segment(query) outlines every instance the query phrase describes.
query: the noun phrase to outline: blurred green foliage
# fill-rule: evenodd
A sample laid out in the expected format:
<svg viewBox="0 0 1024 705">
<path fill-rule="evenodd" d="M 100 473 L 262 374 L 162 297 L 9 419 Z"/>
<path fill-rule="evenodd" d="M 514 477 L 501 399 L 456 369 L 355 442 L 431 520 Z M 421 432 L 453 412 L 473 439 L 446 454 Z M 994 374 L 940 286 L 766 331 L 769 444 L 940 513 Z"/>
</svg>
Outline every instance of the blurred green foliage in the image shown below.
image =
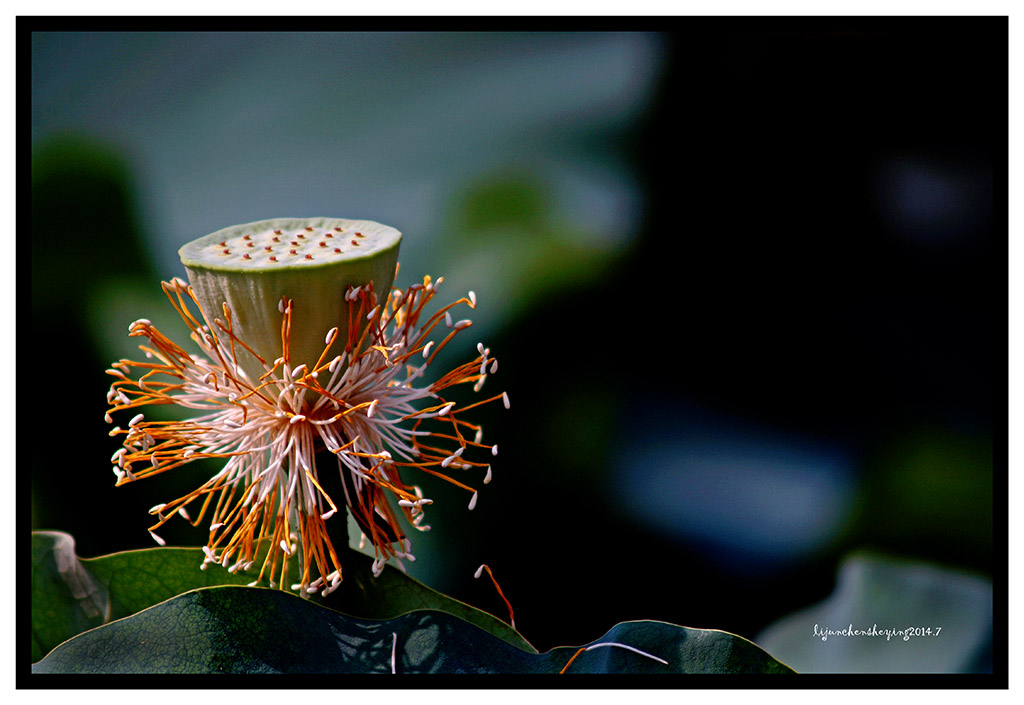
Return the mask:
<svg viewBox="0 0 1024 705">
<path fill-rule="evenodd" d="M 931 427 L 907 428 L 878 446 L 863 479 L 854 539 L 861 544 L 945 562 L 953 562 L 990 574 L 993 568 L 993 463 L 992 438 Z"/>
<path fill-rule="evenodd" d="M 60 407 L 62 446 L 73 449 L 76 464 L 61 463 L 44 443 L 31 457 L 32 528 L 79 531 L 79 548 L 87 555 L 145 546 L 149 519 L 144 510 L 179 489 L 184 493 L 196 470 L 145 485 L 116 488 L 107 460 L 119 444 L 107 435 L 111 427 L 103 421 L 106 393 L 111 380 L 104 370 L 121 357 L 139 358 L 138 340 L 127 337 L 129 323 L 145 315 L 180 340 L 184 328 L 160 290 L 159 281 L 173 275 L 153 272 L 141 220 L 132 167 L 117 148 L 82 134 L 60 133 L 43 137 L 33 148 L 31 205 L 32 279 L 31 328 L 36 339 L 51 339 L 59 331 L 59 343 L 41 347 L 35 365 L 51 372 L 63 390 L 50 390 Z M 195 542 L 195 535 L 173 527 L 168 540 Z"/>
</svg>

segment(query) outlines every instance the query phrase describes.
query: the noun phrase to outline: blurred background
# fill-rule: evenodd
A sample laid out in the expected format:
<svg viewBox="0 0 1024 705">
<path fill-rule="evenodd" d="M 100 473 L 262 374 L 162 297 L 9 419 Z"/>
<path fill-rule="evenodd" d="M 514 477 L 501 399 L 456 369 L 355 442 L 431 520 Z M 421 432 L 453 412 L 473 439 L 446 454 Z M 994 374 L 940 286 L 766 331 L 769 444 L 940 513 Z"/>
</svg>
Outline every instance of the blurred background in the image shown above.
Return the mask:
<svg viewBox="0 0 1024 705">
<path fill-rule="evenodd" d="M 946 640 L 942 670 L 991 670 L 992 570 L 1006 561 L 1003 538 L 993 534 L 993 456 L 1006 440 L 992 413 L 1007 402 L 1000 385 L 1005 371 L 1004 270 L 1004 182 L 1007 129 L 1006 19 L 890 20 L 686 20 L 664 33 L 36 33 L 32 35 L 32 338 L 60 336 L 34 362 L 69 385 L 61 401 L 63 458 L 45 453 L 46 435 L 32 439 L 31 525 L 71 532 L 83 557 L 152 545 L 147 509 L 196 487 L 210 468 L 193 467 L 115 490 L 108 459 L 117 446 L 102 419 L 110 362 L 138 354 L 126 326 L 141 316 L 185 340 L 158 282 L 185 274 L 175 252 L 190 239 L 230 225 L 273 217 L 321 215 L 379 220 L 404 232 L 398 286 L 444 274 L 443 298 L 477 292 L 474 327 L 446 351 L 450 365 L 472 355 L 482 340 L 501 361 L 487 388 L 509 393 L 512 408 L 481 408 L 486 439 L 502 449 L 474 512 L 466 511 L 466 493 L 424 480 L 433 531 L 412 536 L 418 560 L 409 571 L 428 585 L 505 618 L 506 609 L 490 584 L 472 575 L 486 561 L 511 602 L 520 631 L 540 650 L 595 640 L 617 622 L 642 618 L 730 631 L 761 642 L 800 670 L 830 669 L 810 634 L 817 617 L 799 620 L 792 652 L 778 629 L 790 615 L 862 590 L 867 621 L 951 620 L 972 605 L 963 635 Z M 182 521 L 161 533 L 171 544 L 198 545 L 206 534 Z M 884 596 L 939 592 L 920 612 Z M 872 580 L 848 581 L 851 562 L 868 555 Z M 930 651 L 904 669 L 933 670 L 938 662 Z"/>
</svg>

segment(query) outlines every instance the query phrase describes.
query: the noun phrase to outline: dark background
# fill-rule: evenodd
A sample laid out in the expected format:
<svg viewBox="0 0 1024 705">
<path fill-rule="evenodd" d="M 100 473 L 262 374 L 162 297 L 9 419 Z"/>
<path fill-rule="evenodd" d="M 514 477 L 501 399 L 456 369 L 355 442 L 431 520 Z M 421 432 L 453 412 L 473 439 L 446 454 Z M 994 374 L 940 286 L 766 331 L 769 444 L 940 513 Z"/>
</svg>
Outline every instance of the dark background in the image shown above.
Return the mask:
<svg viewBox="0 0 1024 705">
<path fill-rule="evenodd" d="M 444 258 L 476 289 L 528 249 L 536 259 L 510 274 L 512 296 L 480 300 L 492 312 L 486 342 L 501 361 L 493 390 L 508 389 L 513 408 L 482 410 L 483 425 L 502 451 L 476 511 L 465 512 L 463 496 L 436 487 L 430 534 L 415 537 L 417 578 L 503 618 L 506 608 L 488 583 L 471 579 L 480 562 L 489 563 L 515 610 L 517 627 L 539 649 L 594 640 L 620 620 L 653 619 L 753 636 L 770 623 L 831 593 L 839 560 L 853 550 L 868 548 L 994 577 L 1006 562 L 1004 537 L 992 525 L 1006 511 L 1005 488 L 1007 21 L 999 18 L 843 19 L 776 18 L 756 20 L 689 19 L 626 22 L 651 33 L 651 70 L 636 80 L 646 91 L 621 118 L 598 124 L 582 111 L 533 127 L 527 152 L 463 175 L 433 236 L 435 260 L 421 249 L 401 261 L 406 285 Z M 145 509 L 197 485 L 203 469 L 183 471 L 181 478 L 114 489 L 107 459 L 116 447 L 101 419 L 109 363 L 119 355 L 94 328 L 158 316 L 132 298 L 176 275 L 153 253 L 156 240 L 185 241 L 235 222 L 302 214 L 365 217 L 284 192 L 280 212 L 232 211 L 197 232 L 153 232 L 139 155 L 119 144 L 120 122 L 105 133 L 72 109 L 56 120 L 44 89 L 59 79 L 82 91 L 111 77 L 69 76 L 52 54 L 68 44 L 98 52 L 134 46 L 122 36 L 88 38 L 47 33 L 32 36 L 32 341 L 61 338 L 33 357 L 67 392 L 58 446 L 43 432 L 18 444 L 31 447 L 32 527 L 68 531 L 84 557 L 149 545 Z M 574 225 L 535 157 L 552 145 L 555 162 L 568 143 L 581 164 L 609 165 L 640 204 L 628 237 L 607 248 L 562 245 L 552 233 Z M 502 55 L 493 86 L 561 42 L 570 47 L 588 34 L 499 34 L 443 43 L 454 66 Z M 197 85 L 171 63 L 154 60 L 125 71 L 153 91 L 187 92 Z M 291 67 L 306 81 L 334 59 L 326 54 Z M 130 86 L 112 116 L 160 108 L 133 102 Z M 173 543 L 196 544 L 204 537 L 185 526 L 164 536 Z M 381 59 L 373 76 L 383 82 L 408 66 Z M 195 179 L 214 182 L 211 164 L 196 164 Z M 499 145 L 509 134 L 495 130 L 484 142 Z M 255 172 L 236 171 L 240 191 Z M 417 224 L 398 222 L 408 241 Z M 456 160 L 450 149 L 428 158 Z M 437 44 L 419 49 L 437 58 Z"/>
</svg>

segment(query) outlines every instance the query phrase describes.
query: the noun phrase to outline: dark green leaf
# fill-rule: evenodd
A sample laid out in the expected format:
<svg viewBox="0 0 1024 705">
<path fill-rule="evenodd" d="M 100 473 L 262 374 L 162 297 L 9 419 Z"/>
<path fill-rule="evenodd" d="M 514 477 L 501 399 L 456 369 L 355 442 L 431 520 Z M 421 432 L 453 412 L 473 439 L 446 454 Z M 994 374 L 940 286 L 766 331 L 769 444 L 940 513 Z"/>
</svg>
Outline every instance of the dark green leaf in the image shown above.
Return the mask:
<svg viewBox="0 0 1024 705">
<path fill-rule="evenodd" d="M 109 620 L 111 616 L 108 591 L 105 586 L 94 578 L 80 563 L 74 553 L 74 540 L 66 534 L 54 532 L 34 532 L 32 538 L 32 594 L 31 605 L 32 627 L 32 660 L 37 661 L 56 645 L 73 635 L 102 624 Z"/>
<path fill-rule="evenodd" d="M 154 548 L 123 552 L 91 559 L 79 559 L 75 556 L 73 537 L 59 532 L 34 532 L 32 538 L 33 570 L 32 618 L 33 626 L 33 661 L 38 660 L 59 643 L 85 630 L 134 613 L 193 589 L 227 585 L 244 585 L 255 579 L 255 575 L 241 572 L 234 574 L 214 564 L 200 571 L 203 555 L 199 548 Z M 388 566 L 378 578 L 372 577 L 371 558 L 347 549 L 341 557 L 344 568 L 342 587 L 322 602 L 333 609 L 362 618 L 377 619 L 391 618 L 418 609 L 430 609 L 450 614 L 475 625 L 522 649 L 535 651 L 527 641 L 507 624 L 488 614 L 437 592 Z"/>
<path fill-rule="evenodd" d="M 541 655 L 522 650 L 470 624 L 440 611 L 415 611 L 390 620 L 376 621 L 349 617 L 279 590 L 261 588 L 223 587 L 192 591 L 129 617 L 86 632 L 59 646 L 32 669 L 36 673 L 379 673 L 487 673 L 559 673 L 579 649 L 564 646 Z M 791 671 L 752 643 L 724 632 L 688 629 L 659 622 L 631 622 L 618 625 L 596 643 L 614 642 L 644 651 L 648 656 L 613 645 L 580 653 L 566 673 L 786 673 Z"/>
</svg>

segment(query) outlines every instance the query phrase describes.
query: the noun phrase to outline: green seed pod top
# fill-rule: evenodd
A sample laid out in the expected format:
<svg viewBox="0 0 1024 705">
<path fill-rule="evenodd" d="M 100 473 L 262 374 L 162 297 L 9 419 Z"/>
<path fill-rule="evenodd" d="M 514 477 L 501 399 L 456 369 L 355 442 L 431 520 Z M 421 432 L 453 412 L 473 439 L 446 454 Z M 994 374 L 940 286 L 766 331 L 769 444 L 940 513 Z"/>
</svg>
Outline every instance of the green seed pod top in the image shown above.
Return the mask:
<svg viewBox="0 0 1024 705">
<path fill-rule="evenodd" d="M 186 268 L 192 289 L 208 318 L 223 318 L 223 305 L 228 305 L 233 333 L 270 364 L 282 355 L 281 298 L 293 300 L 289 365 L 294 369 L 304 363 L 311 369 L 325 348 L 325 336 L 332 327 L 339 330 L 329 355 L 341 354 L 348 338 L 348 302 L 344 299 L 349 288 L 372 283 L 379 302 L 385 302 L 393 282 L 402 234 L 393 228 L 372 221 L 329 218 L 281 218 L 233 226 L 194 240 L 180 248 L 179 255 Z M 257 360 L 243 350 L 238 353 L 240 364 L 252 381 L 258 379 L 265 370 Z"/>
</svg>

